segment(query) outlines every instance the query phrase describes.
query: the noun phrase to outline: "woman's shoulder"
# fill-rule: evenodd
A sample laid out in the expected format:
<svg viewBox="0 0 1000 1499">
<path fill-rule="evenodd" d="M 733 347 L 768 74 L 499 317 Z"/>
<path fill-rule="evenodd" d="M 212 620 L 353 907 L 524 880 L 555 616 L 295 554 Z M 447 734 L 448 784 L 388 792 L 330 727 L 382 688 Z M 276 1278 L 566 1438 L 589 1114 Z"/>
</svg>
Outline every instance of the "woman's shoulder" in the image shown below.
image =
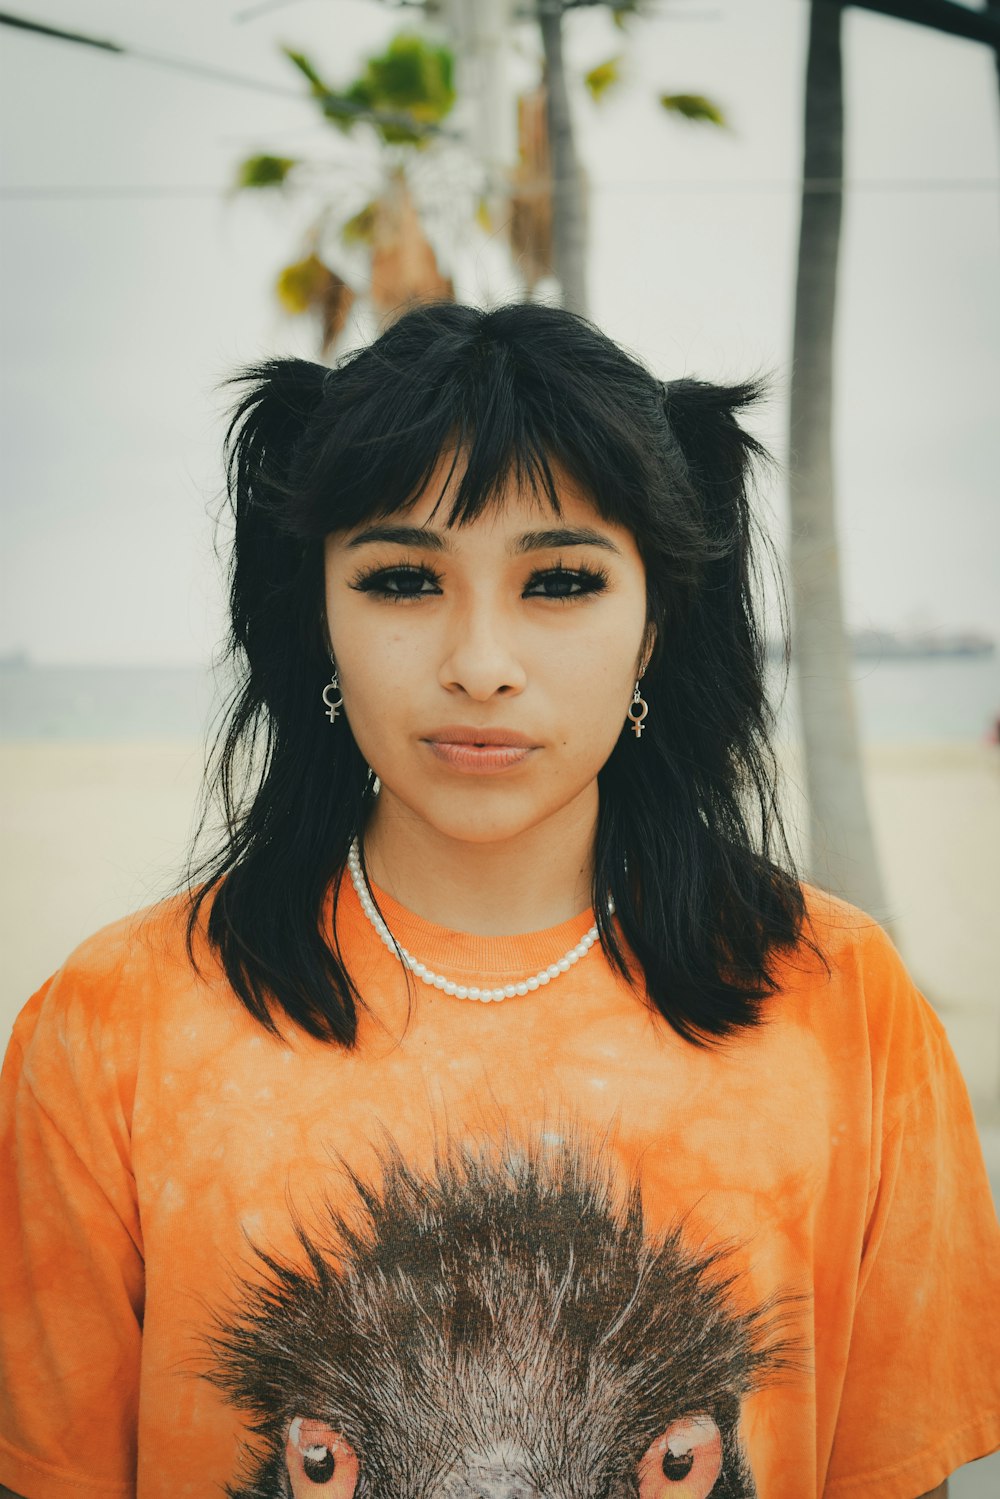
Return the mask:
<svg viewBox="0 0 1000 1499">
<path fill-rule="evenodd" d="M 187 945 L 190 892 L 184 890 L 126 914 L 100 927 L 80 941 L 27 1001 L 15 1019 L 11 1042 L 23 1051 L 41 1030 L 68 1038 L 74 1035 L 113 1034 L 122 1040 L 136 1034 L 163 994 L 197 976 Z M 201 916 L 194 929 L 191 949 L 205 977 L 212 963 L 204 937 L 204 920 Z"/>
<path fill-rule="evenodd" d="M 110 1196 L 121 1190 L 121 1167 L 129 1160 L 134 1119 L 144 1065 L 157 1071 L 157 1041 L 176 1034 L 179 1017 L 205 1003 L 198 982 L 212 984 L 209 972 L 200 981 L 187 954 L 188 894 L 183 892 L 127 914 L 95 930 L 77 945 L 25 1004 L 15 1021 L 0 1077 L 0 1130 L 11 1131 L 23 1119 L 25 1140 L 35 1135 L 61 1140 Z M 65 1147 L 53 1144 L 57 1155 Z"/>
<path fill-rule="evenodd" d="M 937 1015 L 915 982 L 895 939 L 895 929 L 862 908 L 814 884 L 802 880 L 804 915 L 795 945 L 783 951 L 777 961 L 780 988 L 819 1008 L 834 1023 L 860 1017 L 871 1032 L 887 1036 L 903 1027 L 941 1033 L 943 1029 Z"/>
<path fill-rule="evenodd" d="M 71 976 L 77 983 L 103 990 L 133 976 L 155 981 L 169 978 L 186 954 L 188 920 L 191 907 L 191 892 L 184 890 L 125 914 L 88 935 L 71 950 L 52 978 Z M 195 928 L 193 942 L 200 946 L 204 922 L 200 919 Z"/>
<path fill-rule="evenodd" d="M 813 885 L 802 884 L 807 906 L 802 941 L 808 933 L 824 953 L 826 964 L 812 997 L 832 1040 L 850 1049 L 859 1026 L 865 1030 L 872 1077 L 890 1094 L 895 1090 L 903 1101 L 940 1073 L 954 1071 L 956 1065 L 942 1018 L 918 983 L 894 939 L 894 930 L 855 905 Z"/>
<path fill-rule="evenodd" d="M 889 930 L 873 915 L 851 902 L 807 881 L 800 881 L 804 903 L 804 916 L 799 939 L 800 946 L 812 943 L 820 947 L 828 962 L 839 971 L 899 964 L 901 959 Z"/>
</svg>

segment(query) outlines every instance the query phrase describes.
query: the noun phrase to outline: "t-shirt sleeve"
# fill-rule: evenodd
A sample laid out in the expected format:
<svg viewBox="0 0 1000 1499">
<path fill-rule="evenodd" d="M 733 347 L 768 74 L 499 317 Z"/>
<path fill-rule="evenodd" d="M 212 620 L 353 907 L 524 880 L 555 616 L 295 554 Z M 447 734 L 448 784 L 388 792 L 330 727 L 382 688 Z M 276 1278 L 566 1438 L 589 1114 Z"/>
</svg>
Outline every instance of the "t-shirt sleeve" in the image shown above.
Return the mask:
<svg viewBox="0 0 1000 1499">
<path fill-rule="evenodd" d="M 127 1088 L 101 1039 L 100 978 L 83 979 L 69 967 L 62 970 L 27 1004 L 16 1024 L 0 1076 L 0 1464 L 0 1482 L 27 1499 L 117 1499 L 134 1493 L 140 1346 L 143 1305 L 143 1259 L 134 1181 L 130 1170 Z"/>
<path fill-rule="evenodd" d="M 870 1208 L 859 1274 L 850 1349 L 824 1495 L 832 1499 L 917 1499 L 965 1464 L 998 1449 L 1000 1439 L 1000 1230 L 968 1091 L 946 1033 L 934 1010 L 913 984 L 888 937 L 879 929 L 875 936 L 874 983 L 882 988 L 885 1047 L 874 1069 L 884 1068 L 884 1095 L 877 1160 L 877 1185 Z"/>
</svg>

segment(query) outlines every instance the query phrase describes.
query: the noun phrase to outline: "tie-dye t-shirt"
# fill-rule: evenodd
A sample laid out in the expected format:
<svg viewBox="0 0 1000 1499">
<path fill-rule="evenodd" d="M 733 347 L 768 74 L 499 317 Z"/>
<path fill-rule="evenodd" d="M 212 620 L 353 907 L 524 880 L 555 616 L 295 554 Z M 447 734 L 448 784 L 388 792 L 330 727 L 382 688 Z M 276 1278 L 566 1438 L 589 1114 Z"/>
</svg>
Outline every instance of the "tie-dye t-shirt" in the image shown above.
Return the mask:
<svg viewBox="0 0 1000 1499">
<path fill-rule="evenodd" d="M 786 955 L 765 1024 L 709 1051 L 685 1043 L 593 949 L 565 974 L 523 997 L 481 1004 L 405 980 L 345 882 L 337 918 L 343 954 L 367 1002 L 353 1051 L 315 1041 L 281 1018 L 282 1038 L 269 1035 L 239 1004 L 202 937 L 197 976 L 183 953 L 183 901 L 167 901 L 89 938 L 23 1009 L 7 1054 L 2 1085 L 0 1481 L 28 1499 L 211 1499 L 735 1499 L 916 1499 L 962 1465 L 1000 1447 L 1000 1234 L 966 1088 L 943 1028 L 882 929 L 856 909 L 805 887 L 815 933 L 829 955 L 829 975 L 805 948 Z M 390 930 L 432 969 L 473 985 L 506 985 L 551 963 L 586 933 L 592 912 L 543 932 L 498 939 L 457 934 L 422 920 L 377 891 Z"/>
</svg>

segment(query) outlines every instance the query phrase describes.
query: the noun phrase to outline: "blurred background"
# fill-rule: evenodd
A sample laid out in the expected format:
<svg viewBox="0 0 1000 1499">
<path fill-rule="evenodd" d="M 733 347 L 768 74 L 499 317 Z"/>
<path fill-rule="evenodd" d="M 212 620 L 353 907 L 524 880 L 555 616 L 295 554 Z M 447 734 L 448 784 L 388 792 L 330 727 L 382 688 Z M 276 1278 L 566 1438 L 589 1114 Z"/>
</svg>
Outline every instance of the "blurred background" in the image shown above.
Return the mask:
<svg viewBox="0 0 1000 1499">
<path fill-rule="evenodd" d="M 947 1028 L 973 1098 L 995 1194 L 1000 1186 L 1000 989 L 994 932 L 1000 907 L 1000 562 L 998 334 L 1000 330 L 1000 3 L 891 0 L 842 6 L 817 0 L 408 0 L 176 0 L 168 7 L 109 0 L 21 0 L 0 16 L 3 585 L 0 607 L 0 810 L 3 828 L 0 1030 L 83 935 L 176 887 L 194 819 L 207 733 L 226 680 L 213 666 L 226 625 L 220 450 L 228 397 L 221 383 L 242 364 L 280 352 L 334 361 L 414 300 L 444 296 L 484 305 L 531 296 L 579 309 L 665 378 L 770 376 L 770 398 L 750 422 L 779 460 L 757 500 L 781 561 L 794 629 L 791 679 L 771 664 L 788 813 L 804 871 L 883 919 Z M 996 1491 L 1000 1459 L 988 1459 L 952 1480 L 957 1496 Z M 779 638 L 778 588 L 765 584 L 767 626 Z"/>
</svg>

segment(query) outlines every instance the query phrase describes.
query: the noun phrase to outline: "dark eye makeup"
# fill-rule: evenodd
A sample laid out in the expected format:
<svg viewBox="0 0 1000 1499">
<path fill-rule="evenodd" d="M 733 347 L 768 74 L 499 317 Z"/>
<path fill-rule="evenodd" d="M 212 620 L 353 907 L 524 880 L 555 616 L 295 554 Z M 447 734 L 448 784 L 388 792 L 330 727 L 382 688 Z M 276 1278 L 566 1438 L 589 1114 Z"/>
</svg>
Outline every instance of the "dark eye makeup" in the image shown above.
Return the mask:
<svg viewBox="0 0 1000 1499">
<path fill-rule="evenodd" d="M 396 602 L 431 596 L 442 587 L 442 574 L 423 564 L 403 563 L 360 570 L 349 582 L 351 587 L 379 598 Z M 537 569 L 531 573 L 525 586 L 524 596 L 568 602 L 603 591 L 608 584 L 608 573 L 603 568 L 579 565 L 569 568 L 559 563 L 552 568 Z M 431 589 L 424 589 L 424 583 L 430 583 Z"/>
</svg>

